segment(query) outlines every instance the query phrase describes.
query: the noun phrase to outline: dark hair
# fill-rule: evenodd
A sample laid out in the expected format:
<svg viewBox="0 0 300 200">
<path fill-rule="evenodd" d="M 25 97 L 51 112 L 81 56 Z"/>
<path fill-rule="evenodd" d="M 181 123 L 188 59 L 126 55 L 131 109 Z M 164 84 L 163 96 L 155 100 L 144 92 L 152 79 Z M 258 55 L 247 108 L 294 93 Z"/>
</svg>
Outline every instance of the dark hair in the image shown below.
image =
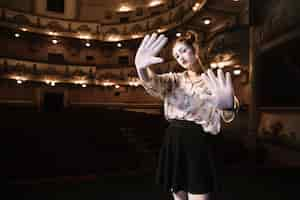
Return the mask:
<svg viewBox="0 0 300 200">
<path fill-rule="evenodd" d="M 187 31 L 175 40 L 174 45 L 173 43 L 173 48 L 177 43 L 181 43 L 181 42 L 186 44 L 186 45 L 190 46 L 197 56 L 199 64 L 200 64 L 203 71 L 206 71 L 207 67 L 206 65 L 205 67 L 204 57 L 202 52 L 200 52 L 199 47 L 200 43 L 198 34 L 195 31 L 189 30 Z"/>
</svg>

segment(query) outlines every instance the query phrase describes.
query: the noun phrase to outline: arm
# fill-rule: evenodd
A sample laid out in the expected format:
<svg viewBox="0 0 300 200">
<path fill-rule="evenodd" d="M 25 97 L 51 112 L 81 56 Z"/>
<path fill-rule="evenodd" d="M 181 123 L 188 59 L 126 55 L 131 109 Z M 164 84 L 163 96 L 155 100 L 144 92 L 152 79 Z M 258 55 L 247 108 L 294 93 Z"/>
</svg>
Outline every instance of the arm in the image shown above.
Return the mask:
<svg viewBox="0 0 300 200">
<path fill-rule="evenodd" d="M 171 91 L 176 81 L 176 74 L 171 72 L 162 74 L 157 74 L 150 69 L 150 67 L 143 69 L 138 69 L 137 71 L 139 76 L 141 80 L 141 85 L 143 86 L 147 93 L 155 97 L 157 97 L 163 100 L 166 94 Z"/>
<path fill-rule="evenodd" d="M 156 56 L 167 42 L 167 38 L 163 35 L 160 35 L 158 38 L 156 33 L 153 33 L 151 36 L 147 35 L 144 38 L 142 42 L 139 47 L 135 57 L 135 63 L 139 78 L 146 82 L 148 82 L 153 79 L 156 75 L 149 67 L 150 66 L 154 64 L 162 63 L 163 59 L 159 57 L 156 57 Z"/>
<path fill-rule="evenodd" d="M 140 79 L 146 82 L 148 82 L 154 79 L 156 77 L 154 76 L 158 76 L 148 67 L 144 68 L 140 68 L 136 67 L 137 68 L 137 72 Z"/>
<path fill-rule="evenodd" d="M 162 63 L 163 59 L 159 57 L 155 57 L 158 53 L 167 42 L 167 38 L 163 35 L 160 35 L 158 38 L 156 33 L 153 33 L 151 36 L 147 35 L 144 38 L 141 44 L 138 49 L 135 59 L 135 63 L 138 75 L 141 81 L 142 85 L 150 95 L 163 99 L 167 88 L 169 87 L 174 79 L 174 76 L 169 74 L 157 74 L 150 69 L 150 66 L 154 64 Z"/>
<path fill-rule="evenodd" d="M 222 119 L 227 123 L 231 122 L 234 118 L 239 108 L 239 102 L 234 93 L 233 87 L 230 74 L 228 71 L 226 74 L 226 79 L 225 77 L 222 70 L 220 68 L 217 72 L 217 78 L 211 70 L 208 70 L 206 75 L 204 72 L 201 76 L 212 93 L 213 94 L 205 97 L 205 98 L 209 99 L 210 103 L 211 101 L 215 107 L 220 110 Z"/>
</svg>

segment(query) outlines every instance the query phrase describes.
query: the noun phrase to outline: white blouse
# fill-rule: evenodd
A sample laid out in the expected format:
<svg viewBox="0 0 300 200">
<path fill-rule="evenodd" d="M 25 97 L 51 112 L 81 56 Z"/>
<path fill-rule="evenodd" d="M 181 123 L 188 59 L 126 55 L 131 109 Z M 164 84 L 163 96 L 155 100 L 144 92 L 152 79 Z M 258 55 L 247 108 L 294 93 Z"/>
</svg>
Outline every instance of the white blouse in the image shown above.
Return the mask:
<svg viewBox="0 0 300 200">
<path fill-rule="evenodd" d="M 211 94 L 204 82 L 200 76 L 193 80 L 189 78 L 187 71 L 176 73 L 172 72 L 163 74 L 156 75 L 151 81 L 147 82 L 141 80 L 142 85 L 149 94 L 153 96 L 158 97 L 164 101 L 164 115 L 167 120 L 174 119 L 192 121 L 199 124 L 203 127 L 204 131 L 208 132 L 212 134 L 219 134 L 221 127 L 221 117 L 225 123 L 231 122 L 234 118 L 237 112 L 239 107 L 239 103 L 238 99 L 234 96 L 234 110 L 230 111 L 217 109 L 212 103 L 205 99 L 201 98 L 202 94 Z"/>
</svg>

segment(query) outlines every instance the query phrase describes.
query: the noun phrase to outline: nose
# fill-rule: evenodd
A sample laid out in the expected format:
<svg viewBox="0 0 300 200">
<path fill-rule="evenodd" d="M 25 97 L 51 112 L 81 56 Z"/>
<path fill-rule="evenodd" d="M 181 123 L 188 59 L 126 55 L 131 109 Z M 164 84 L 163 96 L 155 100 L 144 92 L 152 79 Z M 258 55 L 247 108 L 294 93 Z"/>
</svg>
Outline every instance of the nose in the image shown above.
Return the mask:
<svg viewBox="0 0 300 200">
<path fill-rule="evenodd" d="M 181 62 L 185 61 L 184 60 L 184 59 L 181 55 L 179 58 L 180 63 Z"/>
</svg>

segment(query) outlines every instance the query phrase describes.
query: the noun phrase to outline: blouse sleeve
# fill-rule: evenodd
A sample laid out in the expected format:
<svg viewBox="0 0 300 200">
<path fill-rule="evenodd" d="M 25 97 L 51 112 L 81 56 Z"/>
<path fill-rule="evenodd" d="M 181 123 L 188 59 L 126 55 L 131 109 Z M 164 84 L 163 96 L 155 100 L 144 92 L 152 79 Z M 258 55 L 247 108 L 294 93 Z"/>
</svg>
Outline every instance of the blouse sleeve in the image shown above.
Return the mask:
<svg viewBox="0 0 300 200">
<path fill-rule="evenodd" d="M 239 108 L 239 101 L 235 95 L 234 98 L 234 106 L 233 110 L 222 110 L 221 112 L 221 116 L 223 120 L 225 123 L 229 123 L 233 121 L 235 117 L 238 112 Z"/>
<path fill-rule="evenodd" d="M 155 97 L 157 97 L 163 100 L 166 95 L 171 92 L 173 88 L 176 81 L 176 74 L 172 72 L 168 72 L 170 73 L 159 74 L 153 77 L 150 81 L 146 82 L 142 80 L 141 79 L 141 84 L 145 89 L 147 93 Z"/>
</svg>

